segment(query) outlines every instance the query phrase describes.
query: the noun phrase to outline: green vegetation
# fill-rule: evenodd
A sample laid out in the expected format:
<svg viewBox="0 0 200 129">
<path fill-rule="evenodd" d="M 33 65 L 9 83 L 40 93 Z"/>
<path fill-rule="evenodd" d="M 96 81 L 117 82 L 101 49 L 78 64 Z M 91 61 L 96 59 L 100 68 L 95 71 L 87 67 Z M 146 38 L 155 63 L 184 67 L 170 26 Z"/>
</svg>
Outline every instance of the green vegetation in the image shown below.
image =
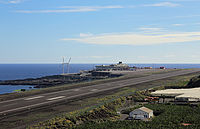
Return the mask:
<svg viewBox="0 0 200 129">
<path fill-rule="evenodd" d="M 18 90 L 14 90 L 14 92 L 20 92 L 22 90 L 20 89 L 16 89 Z"/>
<path fill-rule="evenodd" d="M 123 106 L 116 105 L 117 111 L 120 111 L 118 107 L 122 108 L 126 108 L 133 107 L 130 100 L 137 100 L 135 101 L 143 100 L 146 96 L 150 96 L 146 89 L 154 88 L 159 89 L 160 87 L 171 86 L 185 86 L 190 80 L 192 78 L 199 75 L 199 73 L 194 73 L 196 74 L 192 74 L 180 76 L 149 82 L 122 88 L 110 91 L 105 92 L 104 94 L 100 94 L 95 96 L 91 96 L 87 98 L 83 98 L 80 100 L 73 101 L 59 106 L 52 106 L 47 109 L 38 110 L 34 112 L 27 113 L 23 115 L 20 115 L 3 120 L 5 121 L 0 122 L 1 128 L 14 128 L 22 125 L 24 128 L 28 126 L 33 126 L 29 128 L 44 128 L 48 126 L 48 128 L 56 128 L 63 119 L 65 124 L 60 128 L 65 128 L 70 127 L 68 123 L 65 122 L 66 118 L 68 118 L 74 121 L 70 123 L 72 128 L 78 127 L 79 124 L 84 126 L 85 123 L 89 122 L 98 123 L 114 121 L 118 121 L 119 117 L 115 110 L 109 110 L 97 112 L 94 113 L 97 114 L 102 112 L 107 113 L 111 112 L 113 113 L 111 117 L 108 115 L 104 115 L 104 117 L 98 117 L 93 121 L 92 117 L 87 117 L 86 121 L 78 119 L 82 116 L 88 116 L 86 115 L 90 111 L 100 110 L 101 107 L 105 107 L 105 105 L 113 102 L 118 99 L 123 101 L 119 104 Z M 56 90 L 61 89 L 59 90 L 75 87 L 75 88 L 85 86 L 92 83 L 102 83 L 108 81 L 112 81 L 125 78 L 131 78 L 131 76 L 122 76 L 122 77 L 105 80 L 100 80 L 92 82 L 83 83 L 70 85 L 60 86 L 56 87 L 46 88 L 39 90 L 28 91 L 17 94 L 6 95 L 2 98 L 6 97 L 22 95 L 22 96 L 31 94 L 44 93 L 52 90 Z M 132 76 L 133 78 L 137 76 Z"/>
<path fill-rule="evenodd" d="M 64 128 L 75 127 L 80 124 L 82 126 L 86 125 L 83 123 L 88 123 L 88 121 L 91 121 L 91 123 L 99 123 L 97 122 L 104 123 L 109 122 L 114 120 L 118 120 L 116 119 L 120 117 L 116 113 L 116 108 L 123 105 L 126 101 L 124 101 L 127 95 L 128 96 L 134 99 L 133 100 L 137 101 L 141 101 L 149 95 L 149 91 L 136 91 L 135 93 L 135 89 L 126 87 L 126 88 L 121 89 L 121 91 L 111 95 L 101 98 L 96 98 L 90 99 L 89 98 L 88 103 L 96 102 L 100 103 L 95 106 L 89 107 L 84 109 L 69 113 L 63 115 L 59 117 L 56 117 L 45 122 L 42 122 L 37 125 L 33 126 L 33 128 L 41 127 L 46 128 Z M 184 86 L 189 82 L 190 78 L 194 76 L 195 75 L 190 75 L 186 76 L 182 76 L 176 77 L 176 81 L 173 81 L 169 79 L 169 81 L 165 80 L 166 82 L 164 86 L 173 86 L 178 84 L 179 85 Z M 131 110 L 133 109 L 128 109 Z"/>
<path fill-rule="evenodd" d="M 188 128 L 182 125 L 184 123 L 193 124 L 187 127 L 195 127 L 199 126 L 198 121 L 200 118 L 198 118 L 200 115 L 200 107 L 180 106 L 175 105 L 155 104 L 149 104 L 144 106 L 154 110 L 155 117 L 150 121 L 146 122 L 142 121 L 119 121 L 119 116 L 117 113 L 117 109 L 120 107 L 124 107 L 127 101 L 127 100 L 142 101 L 150 94 L 148 90 L 137 91 L 133 88 L 125 88 L 121 89 L 122 91 L 116 93 L 102 98 L 98 98 L 88 99 L 88 103 L 96 101 L 100 104 L 80 110 L 73 112 L 68 113 L 63 115 L 59 117 L 56 117 L 45 122 L 42 122 L 30 128 L 75 128 L 79 129 L 86 128 L 95 128 L 99 129 L 106 128 L 142 128 L 150 128 L 148 127 L 155 128 Z M 194 75 L 188 75 L 186 76 L 180 76 L 175 78 L 176 81 L 171 81 L 174 79 L 165 80 L 166 84 L 157 88 L 159 89 L 160 87 L 183 86 L 187 86 L 187 84 Z M 136 108 L 143 106 L 144 105 L 136 105 L 132 108 L 129 108 L 122 111 L 122 113 L 128 114 L 128 113 Z M 193 116 L 198 119 L 192 119 Z"/>
<path fill-rule="evenodd" d="M 154 110 L 155 117 L 150 121 L 145 122 L 145 121 L 126 120 L 124 121 L 113 121 L 107 120 L 109 121 L 99 123 L 99 122 L 90 121 L 86 123 L 76 127 L 76 129 L 91 129 L 89 128 L 96 129 L 122 129 L 146 129 L 150 128 L 155 129 L 169 129 L 188 128 L 199 128 L 200 126 L 200 122 L 199 124 L 200 118 L 200 107 L 181 106 L 177 105 L 154 104 L 153 104 L 149 105 L 144 105 L 147 107 Z M 185 123 L 190 125 L 186 126 L 183 125 Z"/>
<path fill-rule="evenodd" d="M 116 112 L 117 111 L 116 109 L 123 104 L 124 100 L 123 98 L 120 98 L 108 104 L 108 103 L 105 104 L 101 106 L 97 107 L 93 109 L 89 108 L 87 108 L 83 110 L 77 111 L 79 112 L 74 112 L 68 113 L 60 117 L 57 117 L 46 122 L 42 122 L 37 125 L 29 128 L 38 128 L 36 127 L 45 128 L 68 128 L 75 127 L 75 126 L 85 122 L 93 120 L 94 121 L 106 121 L 107 119 L 112 120 L 116 120 L 120 117 L 119 116 Z"/>
</svg>

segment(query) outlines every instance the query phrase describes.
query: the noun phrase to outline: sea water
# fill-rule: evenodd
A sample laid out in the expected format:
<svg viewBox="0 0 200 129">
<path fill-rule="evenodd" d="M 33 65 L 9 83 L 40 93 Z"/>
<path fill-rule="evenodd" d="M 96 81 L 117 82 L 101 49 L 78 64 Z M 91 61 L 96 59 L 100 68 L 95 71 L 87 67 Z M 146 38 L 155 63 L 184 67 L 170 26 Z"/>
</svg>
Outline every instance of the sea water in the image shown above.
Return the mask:
<svg viewBox="0 0 200 129">
<path fill-rule="evenodd" d="M 56 75 L 61 74 L 63 71 L 63 66 L 60 64 L 0 64 L 0 81 L 9 80 L 23 79 L 30 78 L 36 78 L 45 76 Z M 0 85 L 0 94 L 15 92 L 21 89 L 24 89 L 29 90 L 34 89 L 34 86 L 24 85 Z M 77 73 L 81 70 L 89 70 L 94 69 L 95 65 L 96 64 L 72 64 L 68 67 L 70 68 L 69 71 L 71 73 Z M 67 69 L 65 65 L 65 73 Z"/>
</svg>

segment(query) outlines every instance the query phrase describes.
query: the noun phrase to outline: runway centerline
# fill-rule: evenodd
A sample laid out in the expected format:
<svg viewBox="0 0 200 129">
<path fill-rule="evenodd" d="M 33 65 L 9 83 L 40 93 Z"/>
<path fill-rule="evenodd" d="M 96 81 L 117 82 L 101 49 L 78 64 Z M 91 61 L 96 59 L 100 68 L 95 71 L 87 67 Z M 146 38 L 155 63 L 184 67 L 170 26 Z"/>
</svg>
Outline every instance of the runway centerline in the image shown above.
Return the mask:
<svg viewBox="0 0 200 129">
<path fill-rule="evenodd" d="M 38 99 L 43 97 L 45 96 L 36 96 L 34 97 L 26 98 L 23 100 L 29 100 Z"/>
<path fill-rule="evenodd" d="M 46 99 L 50 101 L 53 100 L 60 99 L 66 97 L 64 96 L 59 96 L 57 97 L 56 97 L 48 99 Z"/>
</svg>

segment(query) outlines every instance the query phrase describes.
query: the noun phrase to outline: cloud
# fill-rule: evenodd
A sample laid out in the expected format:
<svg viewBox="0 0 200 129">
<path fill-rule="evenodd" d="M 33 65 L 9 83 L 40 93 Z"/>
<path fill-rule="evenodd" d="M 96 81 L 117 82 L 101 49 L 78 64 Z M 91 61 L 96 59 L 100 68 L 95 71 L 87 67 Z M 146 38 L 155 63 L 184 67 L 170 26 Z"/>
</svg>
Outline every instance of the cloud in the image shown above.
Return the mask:
<svg viewBox="0 0 200 129">
<path fill-rule="evenodd" d="M 14 12 L 21 13 L 65 13 L 82 12 L 88 12 L 99 11 L 105 9 L 114 9 L 129 8 L 133 8 L 138 7 L 137 6 L 133 6 L 131 5 L 124 7 L 126 6 L 116 5 L 112 5 L 108 6 L 63 6 L 58 8 L 60 9 L 44 10 L 18 10 Z M 142 5 L 138 6 L 139 7 L 144 6 L 149 7 L 147 6 L 156 7 L 175 7 L 180 5 L 178 4 L 176 4 L 168 2 L 164 2 L 162 3 L 150 4 L 146 5 Z M 22 0 L 10 0 L 10 3 L 18 3 L 24 1 Z"/>
<path fill-rule="evenodd" d="M 10 0 L 9 3 L 13 4 L 17 4 L 23 2 L 23 0 Z"/>
<path fill-rule="evenodd" d="M 162 2 L 162 3 L 148 4 L 143 6 L 152 7 L 176 7 L 181 5 L 179 4 L 177 4 L 169 2 Z"/>
<path fill-rule="evenodd" d="M 146 33 L 159 33 L 165 31 L 165 29 L 164 28 L 160 28 L 148 27 L 142 27 L 138 29 Z"/>
<path fill-rule="evenodd" d="M 24 0 L 0 0 L 0 3 L 7 4 L 18 4 L 24 2 Z"/>
<path fill-rule="evenodd" d="M 93 36 L 93 34 L 91 33 L 80 33 L 80 37 L 86 37 Z"/>
<path fill-rule="evenodd" d="M 89 12 L 98 11 L 104 9 L 113 9 L 124 8 L 121 6 L 62 6 L 64 7 L 59 7 L 63 9 L 48 10 L 18 10 L 14 12 L 23 13 L 66 13 L 81 12 Z"/>
<path fill-rule="evenodd" d="M 149 27 L 145 28 L 147 27 L 138 28 L 141 30 L 147 31 L 145 30 L 150 31 L 159 31 L 164 29 L 162 28 L 147 28 Z"/>
<path fill-rule="evenodd" d="M 86 12 L 97 11 L 94 9 L 73 9 L 69 10 L 19 10 L 14 12 L 21 13 L 66 13 L 81 12 Z"/>
<path fill-rule="evenodd" d="M 184 24 L 171 24 L 174 26 L 184 26 Z"/>
<path fill-rule="evenodd" d="M 187 42 L 196 41 L 200 41 L 200 32 L 187 32 L 183 33 L 181 32 L 176 32 L 178 33 L 159 34 L 145 34 L 127 33 L 109 34 L 103 34 L 90 36 L 86 37 L 74 38 L 65 38 L 60 40 L 67 41 L 73 41 L 90 44 L 109 45 L 146 45 L 163 44 L 170 43 Z"/>
<path fill-rule="evenodd" d="M 74 9 L 72 8 L 77 9 L 85 8 L 90 9 L 97 9 L 95 10 L 100 9 L 110 9 L 121 8 L 125 8 L 122 6 L 116 5 L 112 5 L 110 6 L 63 6 L 59 8 L 61 8 Z"/>
</svg>

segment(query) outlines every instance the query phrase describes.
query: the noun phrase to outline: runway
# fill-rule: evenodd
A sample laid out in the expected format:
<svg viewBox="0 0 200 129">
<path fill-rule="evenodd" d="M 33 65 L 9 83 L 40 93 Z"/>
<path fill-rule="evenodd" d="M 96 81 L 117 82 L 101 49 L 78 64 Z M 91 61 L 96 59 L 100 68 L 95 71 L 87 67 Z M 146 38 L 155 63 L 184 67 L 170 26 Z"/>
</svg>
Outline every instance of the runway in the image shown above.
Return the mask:
<svg viewBox="0 0 200 129">
<path fill-rule="evenodd" d="M 128 86 L 132 86 L 143 83 L 162 79 L 177 76 L 194 73 L 196 72 L 200 72 L 200 69 L 193 69 L 189 70 L 185 70 L 175 71 L 167 73 L 163 73 L 148 75 L 149 76 L 135 78 L 110 82 L 89 86 L 67 90 L 60 91 L 42 94 L 27 97 L 4 101 L 0 102 L 0 116 L 5 116 L 8 114 L 24 111 L 32 109 L 39 107 L 50 105 L 54 103 L 57 103 L 71 99 L 75 99 L 79 97 L 83 97 L 87 95 L 89 95 L 96 94 L 101 92 L 103 94 L 104 91 L 112 90 L 125 87 Z"/>
</svg>

